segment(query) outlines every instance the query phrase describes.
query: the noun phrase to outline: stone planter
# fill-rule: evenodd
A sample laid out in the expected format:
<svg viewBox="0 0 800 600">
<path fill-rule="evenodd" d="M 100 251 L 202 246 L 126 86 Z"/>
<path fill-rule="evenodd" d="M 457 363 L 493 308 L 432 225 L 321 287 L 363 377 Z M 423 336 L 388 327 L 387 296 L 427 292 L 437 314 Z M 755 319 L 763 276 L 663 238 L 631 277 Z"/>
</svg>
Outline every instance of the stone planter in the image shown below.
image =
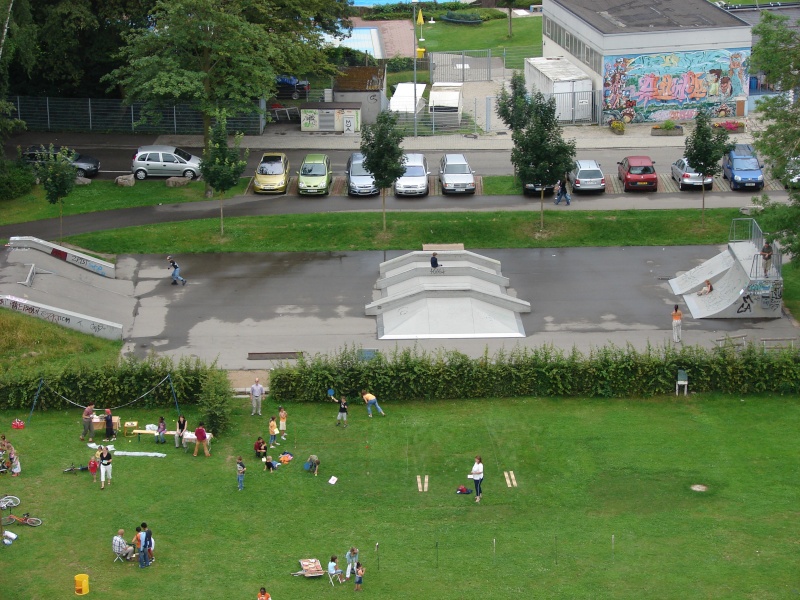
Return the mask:
<svg viewBox="0 0 800 600">
<path fill-rule="evenodd" d="M 734 134 L 745 133 L 746 130 L 745 127 L 739 127 L 735 129 L 730 129 L 718 127 L 714 127 L 715 130 L 720 129 L 724 129 L 730 134 Z"/>
<path fill-rule="evenodd" d="M 651 136 L 684 136 L 683 126 L 677 126 L 673 129 L 661 129 L 651 128 Z"/>
<path fill-rule="evenodd" d="M 624 135 L 625 131 L 624 129 L 618 129 L 610 128 L 610 130 L 613 134 L 620 135 Z"/>
</svg>

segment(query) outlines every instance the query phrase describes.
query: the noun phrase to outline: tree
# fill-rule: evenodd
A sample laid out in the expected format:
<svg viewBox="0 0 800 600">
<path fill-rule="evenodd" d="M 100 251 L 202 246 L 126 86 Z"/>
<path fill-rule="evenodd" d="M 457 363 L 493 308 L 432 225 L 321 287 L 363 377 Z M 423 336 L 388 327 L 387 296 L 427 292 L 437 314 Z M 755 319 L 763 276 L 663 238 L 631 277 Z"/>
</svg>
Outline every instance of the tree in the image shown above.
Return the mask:
<svg viewBox="0 0 800 600">
<path fill-rule="evenodd" d="M 514 146 L 511 153 L 511 160 L 524 186 L 526 182 L 540 184 L 540 229 L 544 230 L 544 198 L 545 186 L 554 183 L 570 170 L 575 157 L 575 140 L 565 141 L 562 136 L 562 127 L 557 117 L 555 97 L 546 98 L 536 89 L 529 99 L 528 116 L 527 123 L 522 127 L 512 130 L 512 139 Z"/>
<path fill-rule="evenodd" d="M 247 158 L 249 151 L 245 150 L 243 158 L 241 155 L 240 146 L 243 135 L 238 133 L 234 138 L 234 148 L 228 148 L 227 118 L 224 111 L 219 111 L 214 125 L 210 133 L 210 142 L 204 151 L 204 155 L 200 168 L 202 175 L 211 189 L 211 194 L 215 191 L 220 193 L 220 235 L 224 237 L 224 215 L 223 211 L 224 199 L 224 193 L 235 186 L 238 182 L 247 165 Z"/>
<path fill-rule="evenodd" d="M 767 158 L 774 175 L 788 185 L 791 175 L 795 175 L 800 159 L 800 101 L 796 92 L 792 95 L 784 94 L 767 97 L 759 101 L 757 106 L 766 127 L 761 131 L 755 133 L 756 146 L 762 155 Z M 758 25 L 753 28 L 753 34 L 759 38 L 751 53 L 751 72 L 762 71 L 768 81 L 780 90 L 796 90 L 800 85 L 800 33 L 789 26 L 787 17 L 764 11 Z M 778 240 L 784 253 L 791 257 L 792 263 L 800 264 L 800 191 L 790 187 L 788 205 L 772 202 L 765 193 L 760 200 L 755 200 L 765 208 L 759 217 L 762 228 L 770 230 L 772 239 Z"/>
<path fill-rule="evenodd" d="M 729 140 L 729 134 L 727 130 L 721 127 L 716 129 L 712 126 L 710 114 L 706 108 L 701 108 L 695 118 L 695 128 L 687 138 L 685 144 L 685 156 L 690 166 L 697 172 L 701 174 L 703 179 L 717 175 L 721 172 L 720 160 L 724 155 L 732 150 L 735 144 Z M 704 227 L 705 204 L 705 183 L 702 187 L 702 201 L 701 226 Z"/>
<path fill-rule="evenodd" d="M 397 128 L 397 117 L 395 113 L 388 111 L 380 112 L 375 125 L 364 125 L 361 134 L 361 151 L 364 156 L 364 168 L 374 176 L 376 184 L 381 191 L 383 218 L 383 231 L 386 232 L 386 206 L 385 202 L 387 189 L 391 188 L 397 179 L 404 174 L 403 153 L 401 146 L 403 139 L 403 135 Z"/>
<path fill-rule="evenodd" d="M 510 40 L 513 36 L 512 25 L 512 11 L 516 5 L 516 0 L 499 0 L 498 4 L 506 8 L 507 10 L 508 37 Z"/>
<path fill-rule="evenodd" d="M 504 85 L 501 89 L 498 95 L 496 110 L 498 116 L 512 132 L 525 127 L 529 123 L 531 110 L 531 103 L 529 99 L 524 77 L 521 72 L 515 71 L 512 76 L 510 83 L 510 92 Z"/>
<path fill-rule="evenodd" d="M 77 170 L 71 163 L 74 152 L 68 148 L 61 148 L 57 153 L 52 144 L 48 148 L 42 147 L 37 156 L 37 160 L 33 167 L 39 181 L 45 191 L 45 195 L 49 203 L 59 205 L 60 230 L 59 241 L 63 240 L 63 200 L 74 190 Z"/>
</svg>

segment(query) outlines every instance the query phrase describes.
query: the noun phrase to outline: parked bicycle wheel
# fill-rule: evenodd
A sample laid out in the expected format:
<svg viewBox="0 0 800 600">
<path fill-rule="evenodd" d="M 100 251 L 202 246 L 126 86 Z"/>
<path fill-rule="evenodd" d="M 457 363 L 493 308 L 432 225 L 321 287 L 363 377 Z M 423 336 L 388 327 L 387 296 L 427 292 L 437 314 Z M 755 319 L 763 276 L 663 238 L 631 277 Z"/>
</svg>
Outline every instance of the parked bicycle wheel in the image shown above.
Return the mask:
<svg viewBox="0 0 800 600">
<path fill-rule="evenodd" d="M 2 524 L 5 525 L 10 525 L 16 522 L 16 518 L 9 516 L 7 517 L 3 517 L 2 520 Z"/>
<path fill-rule="evenodd" d="M 0 498 L 0 508 L 5 509 L 17 506 L 20 504 L 19 498 L 14 496 L 7 496 Z"/>
<path fill-rule="evenodd" d="M 24 520 L 26 524 L 33 527 L 37 527 L 41 525 L 42 524 L 42 520 L 38 518 L 32 517 L 28 517 Z"/>
</svg>

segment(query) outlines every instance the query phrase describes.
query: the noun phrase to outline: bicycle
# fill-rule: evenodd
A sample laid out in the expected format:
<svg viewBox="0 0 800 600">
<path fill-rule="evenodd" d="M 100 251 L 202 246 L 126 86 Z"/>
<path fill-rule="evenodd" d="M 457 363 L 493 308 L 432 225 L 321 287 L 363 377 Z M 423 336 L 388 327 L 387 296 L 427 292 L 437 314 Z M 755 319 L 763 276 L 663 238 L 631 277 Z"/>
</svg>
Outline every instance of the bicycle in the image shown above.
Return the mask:
<svg viewBox="0 0 800 600">
<path fill-rule="evenodd" d="M 63 470 L 63 473 L 74 473 L 76 476 L 78 472 L 83 471 L 88 471 L 88 466 L 78 466 L 76 467 L 73 462 L 70 467 L 66 469 Z"/>
<path fill-rule="evenodd" d="M 18 497 L 12 496 L 5 496 L 0 498 L 0 510 L 5 510 L 5 509 L 17 506 L 21 503 Z"/>
<path fill-rule="evenodd" d="M 11 514 L 6 517 L 4 517 L 2 521 L 3 525 L 10 525 L 16 522 L 28 525 L 33 527 L 37 527 L 42 524 L 42 520 L 38 518 L 32 517 L 29 516 L 29 513 L 24 513 L 22 517 Z"/>
</svg>

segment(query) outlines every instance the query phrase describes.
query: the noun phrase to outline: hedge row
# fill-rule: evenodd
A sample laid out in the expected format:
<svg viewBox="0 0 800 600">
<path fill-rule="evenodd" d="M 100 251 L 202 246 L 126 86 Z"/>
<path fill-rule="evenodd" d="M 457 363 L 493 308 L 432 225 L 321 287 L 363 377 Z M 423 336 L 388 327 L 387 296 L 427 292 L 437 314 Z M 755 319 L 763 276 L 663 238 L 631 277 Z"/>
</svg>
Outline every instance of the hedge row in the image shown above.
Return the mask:
<svg viewBox="0 0 800 600">
<path fill-rule="evenodd" d="M 93 400 L 99 409 L 122 406 L 151 391 L 134 405 L 139 408 L 161 408 L 168 410 L 174 407 L 173 386 L 179 406 L 199 405 L 202 416 L 209 430 L 218 435 L 227 428 L 229 405 L 232 391 L 225 372 L 196 358 L 181 358 L 177 364 L 169 357 L 151 356 L 144 360 L 129 358 L 101 366 L 87 366 L 77 361 L 64 368 L 29 370 L 10 370 L 0 376 L 0 409 L 24 410 L 27 415 L 39 391 L 36 408 L 42 410 L 77 409 L 68 400 L 84 406 Z M 158 384 L 169 374 L 172 384 Z"/>
<path fill-rule="evenodd" d="M 397 401 L 526 396 L 623 397 L 647 397 L 674 393 L 678 369 L 687 371 L 690 391 L 699 392 L 797 394 L 800 390 L 800 350 L 763 351 L 753 344 L 740 351 L 730 346 L 709 350 L 699 347 L 688 347 L 677 350 L 669 346 L 638 351 L 632 348 L 606 347 L 584 354 L 576 350 L 565 352 L 549 346 L 533 349 L 526 348 L 473 359 L 457 351 L 426 352 L 416 349 L 396 350 L 388 354 L 378 353 L 368 361 L 361 361 L 358 348 L 347 348 L 337 353 L 298 360 L 296 365 L 282 365 L 271 372 L 270 391 L 278 402 L 326 400 L 328 388 L 353 397 L 362 389 L 367 389 L 378 397 Z"/>
</svg>

